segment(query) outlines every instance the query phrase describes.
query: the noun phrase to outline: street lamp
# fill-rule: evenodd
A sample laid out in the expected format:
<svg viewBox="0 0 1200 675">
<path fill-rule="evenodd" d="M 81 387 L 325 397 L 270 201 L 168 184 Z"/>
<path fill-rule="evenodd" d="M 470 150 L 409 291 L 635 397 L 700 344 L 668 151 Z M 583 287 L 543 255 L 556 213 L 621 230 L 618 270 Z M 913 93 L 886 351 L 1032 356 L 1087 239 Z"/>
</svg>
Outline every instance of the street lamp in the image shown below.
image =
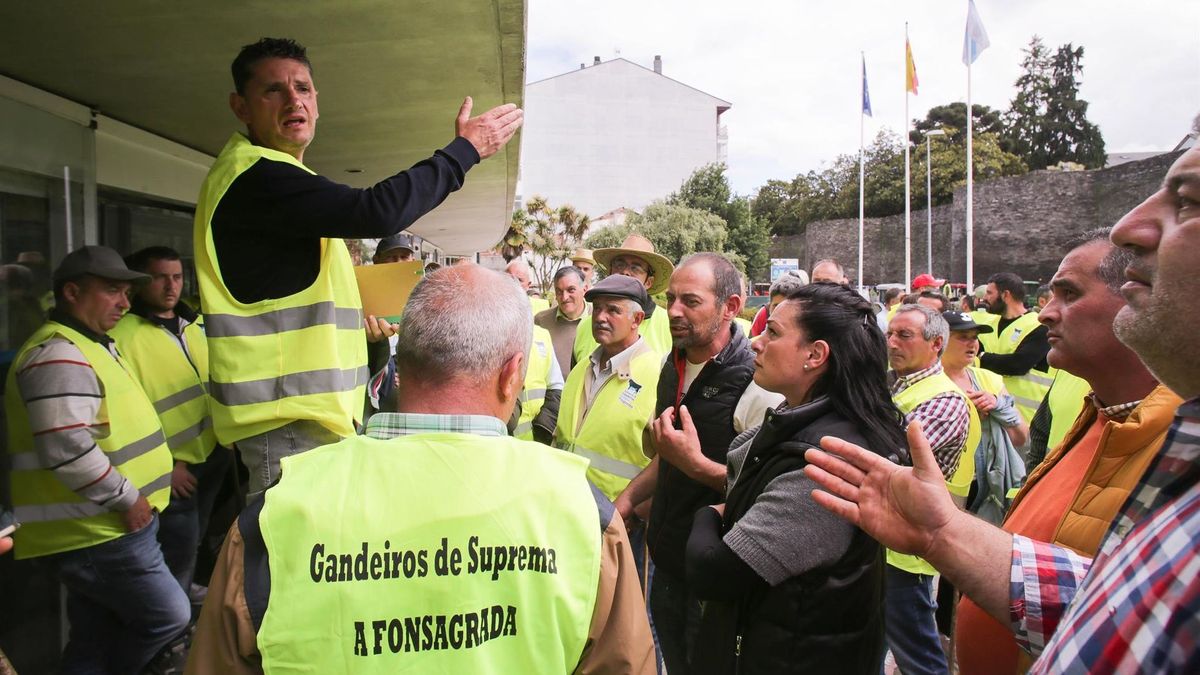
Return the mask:
<svg viewBox="0 0 1200 675">
<path fill-rule="evenodd" d="M 930 137 L 937 136 L 946 136 L 945 130 L 939 129 L 932 129 L 926 133 L 927 159 L 927 272 L 932 275 L 933 273 L 932 258 L 932 213 L 930 143 Z"/>
</svg>

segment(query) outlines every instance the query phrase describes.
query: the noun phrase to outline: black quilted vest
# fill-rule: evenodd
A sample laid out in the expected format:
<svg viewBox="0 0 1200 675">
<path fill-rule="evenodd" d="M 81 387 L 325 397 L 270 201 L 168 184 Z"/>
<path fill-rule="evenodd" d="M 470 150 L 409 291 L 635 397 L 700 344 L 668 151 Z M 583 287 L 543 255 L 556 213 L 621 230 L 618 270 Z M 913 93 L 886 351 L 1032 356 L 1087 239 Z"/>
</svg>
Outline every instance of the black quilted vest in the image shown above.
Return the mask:
<svg viewBox="0 0 1200 675">
<path fill-rule="evenodd" d="M 733 415 L 738 402 L 752 379 L 754 370 L 754 357 L 749 341 L 736 325 L 730 325 L 731 339 L 722 351 L 703 368 L 681 401 L 688 409 L 697 431 L 704 455 L 714 461 L 724 464 L 730 444 L 736 435 L 733 424 Z M 694 514 L 702 506 L 723 502 L 723 495 L 687 477 L 684 473 L 665 461 L 660 461 L 657 481 L 648 528 L 648 547 L 655 566 L 681 579 L 685 576 L 684 553 Z M 656 416 L 675 403 L 679 378 L 673 354 L 667 360 L 660 375 L 657 393 Z"/>
<path fill-rule="evenodd" d="M 884 650 L 884 559 L 881 545 L 857 528 L 846 553 L 831 566 L 814 569 L 736 601 L 708 601 L 705 605 L 693 660 L 694 671 L 699 674 L 820 673 L 878 673 Z M 821 436 L 833 435 L 863 446 L 867 444 L 854 424 L 838 415 L 827 402 L 806 407 L 804 414 L 775 416 L 772 412 L 753 441 L 733 490 L 728 496 L 722 531 L 727 532 L 752 506 L 771 480 L 784 473 L 803 470 L 805 449 L 818 446 Z"/>
</svg>

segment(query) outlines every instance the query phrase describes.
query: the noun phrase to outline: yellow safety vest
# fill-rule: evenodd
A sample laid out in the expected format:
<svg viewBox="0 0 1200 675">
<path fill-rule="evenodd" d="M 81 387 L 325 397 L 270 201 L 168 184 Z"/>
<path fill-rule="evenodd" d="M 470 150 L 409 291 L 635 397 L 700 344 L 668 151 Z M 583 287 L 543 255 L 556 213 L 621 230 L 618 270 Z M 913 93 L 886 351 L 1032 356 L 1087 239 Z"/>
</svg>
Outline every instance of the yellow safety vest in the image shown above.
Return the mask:
<svg viewBox="0 0 1200 675">
<path fill-rule="evenodd" d="M 643 321 L 639 328 L 639 334 L 658 355 L 661 361 L 672 349 L 672 344 L 669 321 L 666 308 L 656 307 L 654 313 Z M 592 331 L 592 315 L 588 314 L 580 321 L 577 328 L 573 350 L 573 359 L 576 364 L 585 362 L 599 345 L 594 339 Z"/>
<path fill-rule="evenodd" d="M 994 330 L 989 333 L 980 333 L 978 338 L 985 352 L 993 352 L 995 349 L 997 334 L 996 330 L 1001 317 L 984 310 L 975 310 L 967 314 L 976 324 L 989 326 Z"/>
<path fill-rule="evenodd" d="M 1063 370 L 1056 370 L 1054 381 L 1047 394 L 1051 417 L 1051 427 L 1046 450 L 1051 450 L 1058 446 L 1072 427 L 1082 411 L 1091 388 L 1087 381 Z"/>
<path fill-rule="evenodd" d="M 552 359 L 556 358 L 553 348 L 551 335 L 544 328 L 534 325 L 524 387 L 520 395 L 521 405 L 521 412 L 514 436 L 524 440 L 533 440 L 532 423 L 543 407 L 552 364 Z"/>
<path fill-rule="evenodd" d="M 464 433 L 434 432 L 383 440 L 359 436 L 282 460 L 282 480 L 266 492 L 259 522 L 269 562 L 270 596 L 257 638 L 264 673 L 570 673 L 576 668 L 586 643 L 599 583 L 602 532 L 598 524 L 596 501 L 585 480 L 585 461 L 539 444 L 505 437 L 485 437 Z"/>
<path fill-rule="evenodd" d="M 56 336 L 67 339 L 79 349 L 94 371 L 103 393 L 98 416 L 99 423 L 107 423 L 109 435 L 95 441 L 111 463 L 148 501 L 152 507 L 161 510 L 168 505 L 173 464 L 162 429 L 150 400 L 119 358 L 115 358 L 106 348 L 71 328 L 56 322 L 48 322 L 36 331 L 20 350 L 7 379 L 5 406 L 8 423 L 8 450 L 11 462 L 12 503 L 16 518 L 24 525 L 13 533 L 16 559 L 31 558 L 93 546 L 128 534 L 121 514 L 87 500 L 65 486 L 48 467 L 44 466 L 35 449 L 26 407 L 17 389 L 16 374 L 31 350 Z"/>
<path fill-rule="evenodd" d="M 644 454 L 642 445 L 643 431 L 655 412 L 657 386 L 661 369 L 661 356 L 644 344 L 640 351 L 631 358 L 628 378 L 615 374 L 606 381 L 593 399 L 590 407 L 585 407 L 586 396 L 583 390 L 591 364 L 590 359 L 579 363 L 571 372 L 566 381 L 554 436 L 554 446 L 589 459 L 588 479 L 612 500 L 651 462 Z"/>
<path fill-rule="evenodd" d="M 203 463 L 213 450 L 216 442 L 206 389 L 208 376 L 208 351 L 202 323 L 189 323 L 183 330 L 183 344 L 165 329 L 136 314 L 127 313 L 110 332 L 128 368 L 151 400 L 157 413 L 173 458 L 191 464 Z"/>
<path fill-rule="evenodd" d="M 529 298 L 532 313 L 535 314 L 546 309 L 550 308 L 550 301 L 544 298 L 530 296 Z"/>
<path fill-rule="evenodd" d="M 937 396 L 948 393 L 955 393 L 964 400 L 969 414 L 968 435 L 956 470 L 946 482 L 950 493 L 960 496 L 966 496 L 974 477 L 975 462 L 974 461 L 975 451 L 981 439 L 981 427 L 978 415 L 973 405 L 958 386 L 943 372 L 925 378 L 894 396 L 893 400 L 902 413 L 907 416 L 921 404 Z M 887 553 L 887 563 L 913 574 L 933 575 L 937 572 L 928 562 L 916 556 L 898 553 L 889 549 Z"/>
<path fill-rule="evenodd" d="M 225 284 L 212 236 L 211 220 L 224 193 L 236 178 L 261 158 L 284 162 L 314 173 L 290 155 L 252 144 L 245 136 L 236 132 L 217 158 L 202 187 L 195 218 L 194 244 L 210 357 L 210 394 L 214 427 L 218 440 L 226 446 L 301 419 L 314 420 L 340 436 L 352 436 L 361 417 L 368 373 L 361 300 L 347 249 L 341 239 L 321 239 L 319 276 L 308 288 L 286 297 L 244 304 L 236 300 Z"/>
<path fill-rule="evenodd" d="M 1030 423 L 1037 409 L 1046 395 L 1057 371 L 1051 367 L 1048 372 L 1031 368 L 1024 376 L 1004 376 L 1005 387 L 1015 400 L 1017 408 L 1026 423 Z M 1013 354 L 1026 336 L 1040 326 L 1037 313 L 1027 312 L 1013 321 L 995 337 L 993 354 Z"/>
</svg>

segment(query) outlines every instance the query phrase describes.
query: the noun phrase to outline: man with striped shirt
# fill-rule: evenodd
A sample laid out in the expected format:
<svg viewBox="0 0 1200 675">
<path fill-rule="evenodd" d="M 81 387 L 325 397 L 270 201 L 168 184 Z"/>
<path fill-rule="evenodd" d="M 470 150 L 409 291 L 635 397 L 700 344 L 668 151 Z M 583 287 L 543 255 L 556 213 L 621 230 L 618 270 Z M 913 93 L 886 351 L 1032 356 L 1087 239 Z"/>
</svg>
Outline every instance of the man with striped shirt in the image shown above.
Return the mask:
<svg viewBox="0 0 1200 675">
<path fill-rule="evenodd" d="M 906 422 L 919 421 L 928 431 L 931 445 L 943 478 L 948 482 L 955 473 L 966 448 L 970 419 L 969 401 L 943 371 L 940 358 L 949 334 L 948 324 L 939 311 L 920 304 L 902 304 L 891 320 L 886 333 L 890 371 L 889 380 L 893 399 L 904 414 Z M 906 673 L 948 673 L 947 660 L 942 650 L 935 617 L 936 603 L 932 584 L 935 571 L 926 561 L 889 550 L 887 554 L 885 611 L 886 640 L 899 668 Z"/>
<path fill-rule="evenodd" d="M 13 508 L 23 526 L 14 533 L 16 558 L 39 558 L 67 588 L 67 614 L 71 629 L 61 665 L 63 672 L 137 673 L 187 626 L 191 613 L 187 597 L 166 566 L 156 538 L 159 524 L 157 513 L 167 506 L 171 484 L 172 458 L 151 401 L 129 373 L 108 333 L 129 307 L 129 286 L 148 277 L 129 270 L 115 250 L 87 245 L 67 255 L 54 275 L 56 305 L 48 320 L 21 348 L 10 372 L 6 400 Z"/>
</svg>

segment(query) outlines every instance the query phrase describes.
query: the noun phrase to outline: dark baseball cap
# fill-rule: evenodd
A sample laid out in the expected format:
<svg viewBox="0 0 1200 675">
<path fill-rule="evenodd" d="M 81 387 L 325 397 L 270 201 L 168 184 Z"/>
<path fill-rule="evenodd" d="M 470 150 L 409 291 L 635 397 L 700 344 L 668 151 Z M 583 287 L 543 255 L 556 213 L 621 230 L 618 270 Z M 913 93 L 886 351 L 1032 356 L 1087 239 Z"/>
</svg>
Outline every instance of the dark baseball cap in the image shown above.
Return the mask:
<svg viewBox="0 0 1200 675">
<path fill-rule="evenodd" d="M 399 248 L 405 248 L 416 253 L 417 249 L 413 236 L 408 234 L 399 233 L 380 240 L 377 246 L 375 255 L 377 256 L 391 250 Z"/>
<path fill-rule="evenodd" d="M 980 334 L 992 333 L 995 330 L 989 325 L 976 323 L 969 314 L 956 311 L 946 311 L 941 314 L 947 323 L 951 332 L 958 332 L 972 330 L 978 330 Z"/>
<path fill-rule="evenodd" d="M 636 301 L 648 315 L 651 310 L 649 306 L 652 304 L 643 283 L 629 276 L 614 274 L 606 277 L 587 291 L 584 296 L 589 303 L 599 296 L 611 296 L 627 298 Z"/>
<path fill-rule="evenodd" d="M 55 283 L 73 280 L 85 275 L 91 275 L 112 280 L 136 282 L 148 281 L 151 277 L 147 274 L 131 271 L 126 265 L 122 257 L 113 249 L 103 246 L 84 246 L 70 253 L 65 257 L 54 272 L 53 279 Z"/>
</svg>

